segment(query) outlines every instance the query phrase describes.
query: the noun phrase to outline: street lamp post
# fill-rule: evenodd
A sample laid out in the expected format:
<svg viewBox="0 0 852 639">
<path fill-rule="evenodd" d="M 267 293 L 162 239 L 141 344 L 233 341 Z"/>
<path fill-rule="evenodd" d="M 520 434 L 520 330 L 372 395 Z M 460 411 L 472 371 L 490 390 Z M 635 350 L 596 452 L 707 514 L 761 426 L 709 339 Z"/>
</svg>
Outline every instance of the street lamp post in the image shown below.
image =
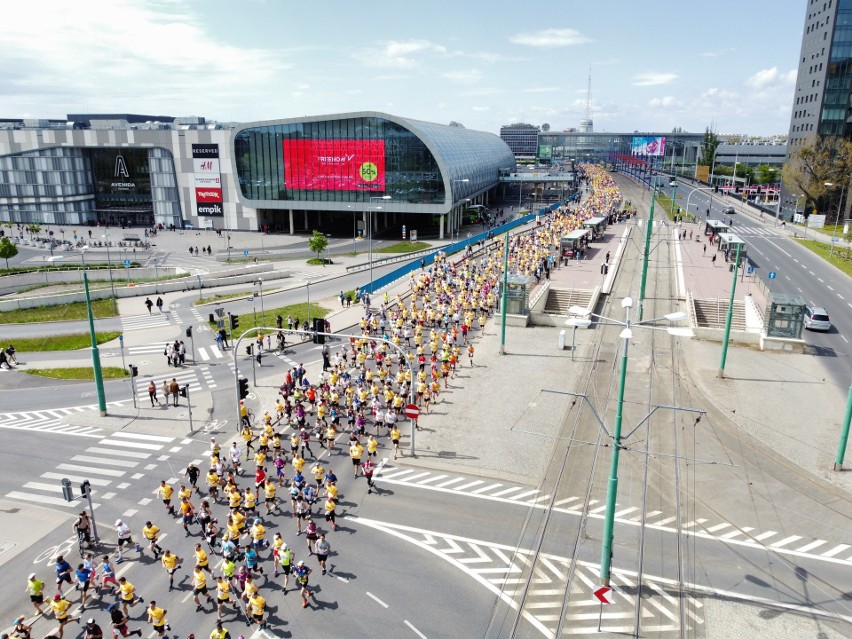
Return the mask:
<svg viewBox="0 0 852 639">
<path fill-rule="evenodd" d="M 371 296 L 373 292 L 372 284 L 373 282 L 373 253 L 372 249 L 373 239 L 373 225 L 372 221 L 374 211 L 381 210 L 382 206 L 376 206 L 375 208 L 371 207 L 368 212 L 368 218 L 367 222 L 369 243 L 368 248 L 369 258 L 368 256 L 370 277 L 369 290 Z M 376 196 L 370 197 L 370 201 L 383 200 L 388 200 L 392 199 L 390 195 L 383 196 Z"/>
<path fill-rule="evenodd" d="M 622 430 L 624 395 L 625 391 L 629 341 L 633 337 L 632 326 L 642 326 L 656 328 L 651 325 L 658 321 L 665 320 L 671 322 L 684 320 L 688 316 L 683 312 L 673 312 L 662 317 L 633 323 L 629 315 L 634 302 L 631 297 L 625 297 L 622 301 L 622 307 L 625 311 L 625 321 L 614 320 L 592 313 L 586 308 L 575 306 L 570 307 L 569 311 L 572 315 L 597 317 L 605 323 L 624 327 L 619 336 L 623 341 L 623 345 L 618 390 L 616 415 L 612 438 L 612 450 L 610 472 L 607 489 L 602 546 L 600 575 L 603 586 L 609 586 L 611 572 L 613 533 L 618 481 L 618 468 L 620 451 L 622 447 Z M 692 330 L 667 327 L 666 331 L 673 335 L 684 336 L 691 335 Z"/>
<path fill-rule="evenodd" d="M 452 241 L 454 230 L 457 235 L 460 230 L 461 223 L 459 219 L 454 219 L 454 229 L 450 229 L 450 237 Z M 459 179 L 453 179 L 452 182 L 453 186 L 457 183 L 469 183 L 471 179 L 467 178 L 463 178 Z M 453 193 L 453 208 L 455 208 L 455 193 Z M 465 198 L 459 201 L 470 201 L 470 198 Z M 460 213 L 453 217 L 456 218 L 460 218 Z"/>
<path fill-rule="evenodd" d="M 106 239 L 107 252 L 108 262 L 108 268 L 111 287 L 113 305 L 114 313 L 118 314 L 112 272 L 111 260 L 109 246 L 108 234 L 105 234 L 100 237 Z"/>
<path fill-rule="evenodd" d="M 258 278 L 254 283 L 259 286 L 259 295 L 260 299 L 262 316 L 261 323 L 265 325 L 265 316 L 263 296 L 263 290 L 262 288 L 263 282 L 262 278 Z"/>
<path fill-rule="evenodd" d="M 832 234 L 832 239 L 829 256 L 831 258 L 833 254 L 834 245 L 837 240 L 837 231 L 840 221 L 841 208 L 846 185 L 845 180 L 841 187 L 840 197 L 839 197 L 833 235 Z M 837 186 L 830 182 L 824 182 L 826 186 L 832 187 Z"/>
</svg>

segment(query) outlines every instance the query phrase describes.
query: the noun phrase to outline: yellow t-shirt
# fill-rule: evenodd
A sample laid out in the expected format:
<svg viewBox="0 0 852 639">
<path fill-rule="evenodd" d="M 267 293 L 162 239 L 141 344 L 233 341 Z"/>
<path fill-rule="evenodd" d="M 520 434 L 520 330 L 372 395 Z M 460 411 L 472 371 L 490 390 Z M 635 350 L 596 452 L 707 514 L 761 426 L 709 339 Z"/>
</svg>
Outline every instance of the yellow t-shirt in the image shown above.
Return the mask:
<svg viewBox="0 0 852 639">
<path fill-rule="evenodd" d="M 163 609 L 155 606 L 154 608 L 148 608 L 148 614 L 150 620 L 154 626 L 160 626 L 164 625 L 165 621 L 165 617 L 166 611 Z"/>
<path fill-rule="evenodd" d="M 163 555 L 162 560 L 161 558 L 162 563 L 166 569 L 174 569 L 177 564 L 177 556 L 173 554 Z"/>
<path fill-rule="evenodd" d="M 226 579 L 222 579 L 217 582 L 217 596 L 220 601 L 226 601 L 229 599 L 230 587 Z"/>
<path fill-rule="evenodd" d="M 54 612 L 56 619 L 61 620 L 67 618 L 67 611 L 70 606 L 70 602 L 64 599 L 58 599 L 60 600 L 53 599 L 50 604 L 53 612 Z"/>
<path fill-rule="evenodd" d="M 163 500 L 167 500 L 171 499 L 174 489 L 170 485 L 166 484 L 167 485 L 161 485 L 158 489 L 158 493 L 162 498 Z"/>
<path fill-rule="evenodd" d="M 206 576 L 203 570 L 193 572 L 193 587 L 196 589 L 202 589 L 206 587 Z"/>
<path fill-rule="evenodd" d="M 121 597 L 124 601 L 131 601 L 134 596 L 135 587 L 128 581 L 123 582 L 125 583 L 120 583 L 119 588 L 120 593 Z"/>
<path fill-rule="evenodd" d="M 146 526 L 142 528 L 142 532 L 144 537 L 149 540 L 156 540 L 157 535 L 160 530 L 157 526 L 152 524 L 150 527 Z"/>
<path fill-rule="evenodd" d="M 196 549 L 195 552 L 196 561 L 197 565 L 204 567 L 208 565 L 208 557 L 206 553 L 203 549 Z"/>
<path fill-rule="evenodd" d="M 263 597 L 258 594 L 256 594 L 249 599 L 249 603 L 251 606 L 253 616 L 254 615 L 263 615 L 266 601 Z"/>
</svg>

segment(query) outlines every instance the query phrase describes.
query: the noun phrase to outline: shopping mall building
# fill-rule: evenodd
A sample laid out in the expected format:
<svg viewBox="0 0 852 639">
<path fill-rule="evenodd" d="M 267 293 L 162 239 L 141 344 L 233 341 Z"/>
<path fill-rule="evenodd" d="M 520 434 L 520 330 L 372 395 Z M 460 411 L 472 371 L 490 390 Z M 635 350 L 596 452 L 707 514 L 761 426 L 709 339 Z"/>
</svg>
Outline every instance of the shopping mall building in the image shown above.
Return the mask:
<svg viewBox="0 0 852 639">
<path fill-rule="evenodd" d="M 515 169 L 515 160 L 508 146 L 497 135 L 372 112 L 362 112 L 245 123 L 210 123 L 201 118 L 178 118 L 124 114 L 70 114 L 66 120 L 0 120 L 0 222 L 74 225 L 102 223 L 129 226 L 153 225 L 243 230 L 267 229 L 292 233 L 309 229 L 363 231 L 370 216 L 378 229 L 402 225 L 443 236 L 460 227 L 464 210 L 472 205 L 493 203 L 500 172 Z"/>
</svg>

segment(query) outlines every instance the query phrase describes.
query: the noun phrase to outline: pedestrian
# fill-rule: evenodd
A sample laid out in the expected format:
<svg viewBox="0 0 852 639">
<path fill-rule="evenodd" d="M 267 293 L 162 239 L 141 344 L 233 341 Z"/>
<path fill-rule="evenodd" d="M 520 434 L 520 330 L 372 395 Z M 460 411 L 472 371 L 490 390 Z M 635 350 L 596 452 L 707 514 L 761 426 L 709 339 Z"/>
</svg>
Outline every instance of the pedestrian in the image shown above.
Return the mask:
<svg viewBox="0 0 852 639">
<path fill-rule="evenodd" d="M 151 406 L 154 407 L 156 402 L 159 406 L 159 400 L 157 396 L 157 387 L 154 381 L 152 379 L 148 385 L 148 389 L 149 397 L 151 402 Z"/>
<path fill-rule="evenodd" d="M 342 308 L 344 307 L 345 295 L 343 290 L 341 290 L 338 296 L 341 307 Z"/>
<path fill-rule="evenodd" d="M 163 312 L 163 308 L 164 302 L 162 298 L 158 296 L 156 301 L 156 305 L 157 307 L 159 312 L 161 313 Z"/>
<path fill-rule="evenodd" d="M 194 490 L 198 495 L 201 495 L 201 490 L 198 488 L 197 483 L 200 476 L 200 469 L 193 464 L 191 462 L 187 467 L 185 474 L 190 484 Z"/>
<path fill-rule="evenodd" d="M 307 567 L 303 561 L 299 561 L 295 569 L 295 574 L 296 580 L 300 587 L 300 592 L 302 599 L 302 607 L 305 608 L 308 606 L 308 599 L 314 595 L 309 588 L 309 576 L 311 572 L 311 569 Z"/>
<path fill-rule="evenodd" d="M 62 555 L 58 555 L 55 561 L 55 565 L 57 589 L 57 594 L 62 594 L 62 583 L 66 581 L 69 585 L 73 583 L 71 578 L 72 568 L 70 564 L 66 561 Z"/>
<path fill-rule="evenodd" d="M 69 616 L 68 611 L 71 605 L 61 594 L 56 593 L 51 603 L 51 611 L 56 619 L 59 623 L 58 633 L 58 639 L 62 639 L 64 632 L 64 626 L 73 621 L 80 622 L 80 617 L 73 617 Z"/>
<path fill-rule="evenodd" d="M 179 362 L 181 366 L 185 366 L 186 352 L 186 348 L 184 343 L 181 339 L 179 342 L 178 352 L 179 358 Z"/>
<path fill-rule="evenodd" d="M 171 592 L 174 588 L 174 575 L 180 564 L 181 560 L 168 549 L 165 549 L 161 558 L 161 562 L 169 578 L 169 591 Z"/>
<path fill-rule="evenodd" d="M 88 569 L 84 563 L 79 563 L 75 573 L 77 581 L 75 588 L 81 593 L 80 610 L 85 610 L 89 587 L 91 583 L 92 571 Z"/>
<path fill-rule="evenodd" d="M 610 252 L 608 251 L 605 256 L 605 263 L 608 264 L 610 259 Z"/>
<path fill-rule="evenodd" d="M 45 611 L 41 608 L 44 603 L 44 596 L 43 594 L 45 583 L 37 578 L 36 573 L 33 573 L 29 575 L 26 587 L 26 590 L 37 613 L 43 615 Z"/>
<path fill-rule="evenodd" d="M 703 252 L 705 256 L 706 254 L 707 246 L 706 242 L 703 246 Z"/>
<path fill-rule="evenodd" d="M 372 459 L 368 458 L 366 461 L 361 464 L 362 471 L 367 481 L 368 487 L 368 494 L 371 494 L 374 488 L 373 475 L 375 469 L 375 465 Z"/>
<path fill-rule="evenodd" d="M 129 527 L 119 518 L 115 523 L 115 528 L 117 535 L 117 542 L 118 558 L 116 563 L 121 563 L 123 560 L 123 555 L 124 547 L 134 544 Z M 141 547 L 137 542 L 135 545 L 135 550 L 141 553 Z"/>
<path fill-rule="evenodd" d="M 132 607 L 139 603 L 144 603 L 144 599 L 136 595 L 135 586 L 125 577 L 123 576 L 119 578 L 119 597 L 122 608 L 125 615 L 128 615 L 128 607 Z"/>
<path fill-rule="evenodd" d="M 171 393 L 173 400 L 173 406 L 177 407 L 179 404 L 179 399 L 180 387 L 178 383 L 174 377 L 173 378 L 169 386 L 169 392 Z"/>
<path fill-rule="evenodd" d="M 361 457 L 363 453 L 363 446 L 356 440 L 350 445 L 349 452 L 350 456 L 352 460 L 352 464 L 354 468 L 354 477 L 357 477 L 361 461 Z"/>
<path fill-rule="evenodd" d="M 331 524 L 334 531 L 338 531 L 339 527 L 336 523 L 336 514 L 335 516 L 336 503 L 334 499 L 329 495 L 325 503 L 325 509 L 326 521 Z"/>
<path fill-rule="evenodd" d="M 152 308 L 154 304 L 153 303 L 150 299 L 151 298 L 146 298 L 145 302 L 144 303 L 147 308 L 149 312 L 149 315 L 152 314 Z"/>
<path fill-rule="evenodd" d="M 103 639 L 103 632 L 99 625 L 96 623 L 94 618 L 88 618 L 85 630 L 84 639 Z"/>
<path fill-rule="evenodd" d="M 118 582 L 116 576 L 115 570 L 111 563 L 108 555 L 103 555 L 99 568 L 101 572 L 101 582 L 98 589 L 99 593 L 107 588 L 108 583 L 110 587 L 110 594 L 117 595 L 118 591 Z"/>
<path fill-rule="evenodd" d="M 711 259 L 711 263 L 715 266 L 715 263 L 717 258 L 717 254 L 715 253 L 714 253 Z"/>
<path fill-rule="evenodd" d="M 148 616 L 148 620 L 151 624 L 159 637 L 165 637 L 166 631 L 170 631 L 171 629 L 166 620 L 167 610 L 161 608 L 156 605 L 156 601 L 151 600 L 147 610 Z"/>
<path fill-rule="evenodd" d="M 199 598 L 199 595 L 204 595 L 209 603 L 213 603 L 213 598 L 209 595 L 207 587 L 206 576 L 201 566 L 197 565 L 194 570 L 192 577 L 193 593 L 193 598 L 196 604 L 196 612 L 202 611 L 204 607 Z"/>
<path fill-rule="evenodd" d="M 113 636 L 116 637 L 119 635 L 123 637 L 127 637 L 134 634 L 141 637 L 142 632 L 141 628 L 131 631 L 129 631 L 127 624 L 128 619 L 126 614 L 122 612 L 119 603 L 115 602 L 107 607 L 107 611 L 110 613 L 111 623 L 113 627 Z"/>
<path fill-rule="evenodd" d="M 326 539 L 326 535 L 324 533 L 320 535 L 315 547 L 316 553 L 315 553 L 324 576 L 327 572 L 326 562 L 331 549 L 330 544 Z"/>
<path fill-rule="evenodd" d="M 25 624 L 25 616 L 20 616 L 15 619 L 15 624 L 11 632 L 12 636 L 16 639 L 31 639 L 32 624 Z M 9 635 L 3 632 L 2 639 L 8 639 Z"/>
</svg>

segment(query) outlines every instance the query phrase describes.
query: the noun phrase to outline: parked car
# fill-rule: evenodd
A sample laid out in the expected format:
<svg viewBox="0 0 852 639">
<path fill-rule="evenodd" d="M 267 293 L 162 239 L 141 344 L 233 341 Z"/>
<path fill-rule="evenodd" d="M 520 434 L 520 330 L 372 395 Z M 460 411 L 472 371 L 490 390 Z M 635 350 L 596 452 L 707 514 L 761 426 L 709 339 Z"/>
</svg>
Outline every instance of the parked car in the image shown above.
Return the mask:
<svg viewBox="0 0 852 639">
<path fill-rule="evenodd" d="M 827 311 L 822 307 L 806 305 L 804 312 L 804 324 L 805 328 L 814 331 L 829 331 L 831 328 L 831 323 Z"/>
<path fill-rule="evenodd" d="M 724 208 L 723 209 L 723 214 L 727 215 L 734 214 L 737 212 L 733 206 L 728 206 Z"/>
</svg>

